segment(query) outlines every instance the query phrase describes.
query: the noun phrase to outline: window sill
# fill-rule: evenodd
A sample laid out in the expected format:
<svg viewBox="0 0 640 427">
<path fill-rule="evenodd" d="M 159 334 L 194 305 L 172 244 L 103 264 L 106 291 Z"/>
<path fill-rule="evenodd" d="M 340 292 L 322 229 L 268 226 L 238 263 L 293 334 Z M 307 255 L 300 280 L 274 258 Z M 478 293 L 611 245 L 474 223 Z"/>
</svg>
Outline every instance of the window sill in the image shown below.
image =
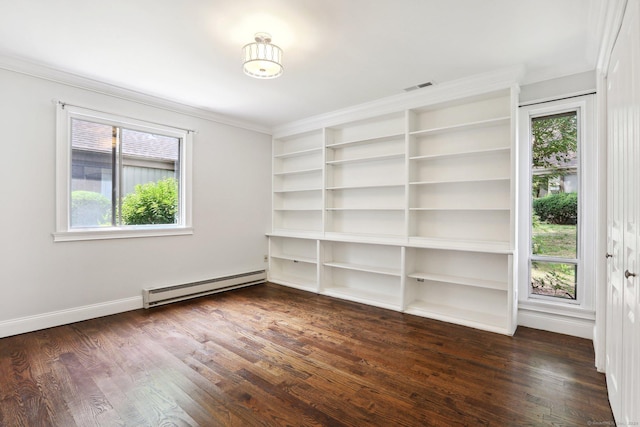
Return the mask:
<svg viewBox="0 0 640 427">
<path fill-rule="evenodd" d="M 521 310 L 527 310 L 536 312 L 552 314 L 589 320 L 595 320 L 595 311 L 591 309 L 587 309 L 573 303 L 565 303 L 530 299 L 526 301 L 520 301 L 517 307 Z"/>
<path fill-rule="evenodd" d="M 57 232 L 52 233 L 54 242 L 83 241 L 90 240 L 99 240 L 120 239 L 131 238 L 156 237 L 186 235 L 193 235 L 193 227 L 145 227 L 135 228 L 86 229 L 69 231 Z"/>
</svg>

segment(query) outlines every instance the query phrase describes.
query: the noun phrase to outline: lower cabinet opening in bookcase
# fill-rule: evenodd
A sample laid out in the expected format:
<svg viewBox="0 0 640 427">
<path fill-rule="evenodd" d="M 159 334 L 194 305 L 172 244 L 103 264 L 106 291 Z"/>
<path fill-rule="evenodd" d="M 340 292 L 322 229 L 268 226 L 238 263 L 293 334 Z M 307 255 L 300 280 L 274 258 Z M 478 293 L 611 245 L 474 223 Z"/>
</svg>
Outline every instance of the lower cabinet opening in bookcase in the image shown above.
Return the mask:
<svg viewBox="0 0 640 427">
<path fill-rule="evenodd" d="M 419 279 L 408 279 L 406 287 L 406 307 L 405 312 L 448 322 L 504 333 L 508 331 L 508 317 L 507 313 L 509 304 L 507 291 L 474 287 L 470 286 Z"/>
<path fill-rule="evenodd" d="M 326 295 L 389 309 L 396 310 L 401 310 L 401 288 L 399 276 L 391 276 L 339 267 L 331 267 L 325 264 L 324 271 L 324 279 L 323 288 L 321 292 Z"/>
<path fill-rule="evenodd" d="M 278 283 L 300 289 L 317 292 L 318 288 L 317 274 L 318 270 L 317 257 L 317 241 L 312 239 L 302 239 L 271 236 L 269 240 L 270 246 L 270 261 L 269 280 Z"/>
<path fill-rule="evenodd" d="M 306 261 L 301 261 L 297 260 L 272 257 L 269 278 L 270 281 L 299 289 L 317 292 L 317 264 Z"/>
</svg>

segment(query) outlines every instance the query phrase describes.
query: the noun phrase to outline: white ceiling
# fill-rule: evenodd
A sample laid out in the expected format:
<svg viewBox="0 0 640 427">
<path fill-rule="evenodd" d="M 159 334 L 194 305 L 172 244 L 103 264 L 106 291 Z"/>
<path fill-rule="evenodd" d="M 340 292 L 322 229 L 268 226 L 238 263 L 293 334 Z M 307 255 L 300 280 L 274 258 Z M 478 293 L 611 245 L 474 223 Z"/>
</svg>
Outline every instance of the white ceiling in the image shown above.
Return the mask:
<svg viewBox="0 0 640 427">
<path fill-rule="evenodd" d="M 0 56 L 27 61 L 205 109 L 268 128 L 302 118 L 400 93 L 404 88 L 428 81 L 439 83 L 511 66 L 524 66 L 526 71 L 523 84 L 595 69 L 598 51 L 604 0 L 67 0 L 0 0 Z M 241 69 L 241 49 L 259 30 L 271 33 L 274 43 L 284 49 L 284 74 L 276 80 L 257 80 L 244 75 Z"/>
</svg>

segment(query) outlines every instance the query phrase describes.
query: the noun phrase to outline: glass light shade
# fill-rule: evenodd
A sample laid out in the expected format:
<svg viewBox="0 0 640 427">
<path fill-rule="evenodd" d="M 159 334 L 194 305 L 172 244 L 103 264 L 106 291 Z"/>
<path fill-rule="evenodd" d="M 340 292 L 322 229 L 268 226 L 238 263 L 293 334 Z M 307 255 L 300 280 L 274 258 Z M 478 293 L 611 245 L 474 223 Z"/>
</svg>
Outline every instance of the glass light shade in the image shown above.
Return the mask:
<svg viewBox="0 0 640 427">
<path fill-rule="evenodd" d="M 256 42 L 248 44 L 243 47 L 243 69 L 246 74 L 255 78 L 268 79 L 279 77 L 283 72 L 283 66 L 281 65 L 282 57 L 282 50 L 277 46 L 270 43 L 270 37 L 264 37 L 256 35 Z"/>
</svg>

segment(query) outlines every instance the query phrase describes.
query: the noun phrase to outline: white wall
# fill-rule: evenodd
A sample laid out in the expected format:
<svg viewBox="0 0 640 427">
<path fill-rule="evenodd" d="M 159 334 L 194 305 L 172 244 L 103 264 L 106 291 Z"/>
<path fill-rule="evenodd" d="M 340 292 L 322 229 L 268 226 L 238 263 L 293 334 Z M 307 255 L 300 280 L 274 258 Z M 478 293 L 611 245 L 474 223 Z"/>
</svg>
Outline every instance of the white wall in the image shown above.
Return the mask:
<svg viewBox="0 0 640 427">
<path fill-rule="evenodd" d="M 270 226 L 270 173 L 271 137 L 266 134 L 227 125 L 15 72 L 0 69 L 0 114 L 2 125 L 2 160 L 0 164 L 0 223 L 3 229 L 0 244 L 0 337 L 61 323 L 141 307 L 141 289 L 149 286 L 184 283 L 266 268 L 263 257 L 267 252 L 266 232 Z M 193 140 L 193 235 L 93 241 L 53 242 L 52 234 L 55 224 L 55 111 L 54 98 L 76 105 L 96 107 L 123 115 L 198 131 Z"/>
<path fill-rule="evenodd" d="M 588 93 L 593 93 L 596 89 L 596 74 L 595 70 L 584 72 L 521 86 L 519 101 L 521 105 L 543 101 L 557 99 L 570 96 L 582 95 Z"/>
</svg>

